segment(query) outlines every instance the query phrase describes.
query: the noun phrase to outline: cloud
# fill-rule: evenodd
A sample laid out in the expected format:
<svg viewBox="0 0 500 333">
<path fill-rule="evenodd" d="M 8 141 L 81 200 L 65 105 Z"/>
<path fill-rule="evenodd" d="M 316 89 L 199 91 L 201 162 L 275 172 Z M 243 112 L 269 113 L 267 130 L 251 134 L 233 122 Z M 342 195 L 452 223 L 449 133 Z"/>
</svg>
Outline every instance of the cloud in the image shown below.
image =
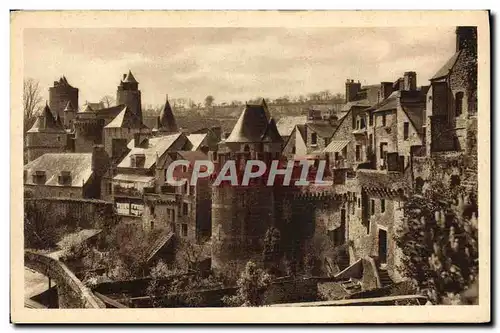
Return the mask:
<svg viewBox="0 0 500 333">
<path fill-rule="evenodd" d="M 24 37 L 24 52 L 25 76 L 36 78 L 47 91 L 53 80 L 64 74 L 72 84 L 80 89 L 80 101 L 97 100 L 106 95 L 114 95 L 122 73 L 131 69 L 139 81 L 144 103 L 158 104 L 163 103 L 165 94 L 175 97 L 188 97 L 201 102 L 207 94 L 215 95 L 217 101 L 246 100 L 257 96 L 276 97 L 284 95 L 304 95 L 310 92 L 328 89 L 333 92 L 343 92 L 345 79 L 350 78 L 369 84 L 394 80 L 408 70 L 417 71 L 419 84 L 426 84 L 428 79 L 454 52 L 454 27 L 393 27 L 389 28 L 322 28 L 308 29 L 262 28 L 222 28 L 100 29 L 26 29 Z"/>
</svg>

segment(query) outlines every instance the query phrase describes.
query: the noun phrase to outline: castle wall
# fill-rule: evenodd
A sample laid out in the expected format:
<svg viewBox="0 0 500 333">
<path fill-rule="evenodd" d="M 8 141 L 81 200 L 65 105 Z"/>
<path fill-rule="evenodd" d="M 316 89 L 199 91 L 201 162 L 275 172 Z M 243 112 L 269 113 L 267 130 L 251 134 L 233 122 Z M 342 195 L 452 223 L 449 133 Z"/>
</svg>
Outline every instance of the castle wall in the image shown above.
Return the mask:
<svg viewBox="0 0 500 333">
<path fill-rule="evenodd" d="M 93 146 L 96 144 L 103 144 L 103 136 L 104 120 L 100 119 L 91 120 L 87 119 L 86 120 L 76 121 L 75 124 L 75 138 L 74 142 L 75 146 L 75 152 L 81 153 L 86 152 L 92 152 Z"/>
<path fill-rule="evenodd" d="M 250 187 L 242 187 L 223 186 L 214 188 L 212 194 L 212 264 L 214 268 L 219 268 L 227 262 L 236 261 L 243 263 L 252 258 L 262 258 L 263 240 L 267 229 L 274 224 L 274 200 L 273 187 L 262 186 Z"/>
</svg>

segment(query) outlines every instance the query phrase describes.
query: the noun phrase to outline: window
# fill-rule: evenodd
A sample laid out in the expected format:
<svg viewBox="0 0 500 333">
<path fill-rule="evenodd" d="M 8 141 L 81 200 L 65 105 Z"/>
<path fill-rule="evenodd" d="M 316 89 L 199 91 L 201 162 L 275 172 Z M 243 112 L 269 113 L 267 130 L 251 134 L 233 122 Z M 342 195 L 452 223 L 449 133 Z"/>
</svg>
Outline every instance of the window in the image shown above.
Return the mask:
<svg viewBox="0 0 500 333">
<path fill-rule="evenodd" d="M 191 185 L 189 191 L 190 191 L 190 195 L 194 195 L 195 193 L 195 186 Z"/>
<path fill-rule="evenodd" d="M 387 126 L 387 123 L 386 114 L 383 114 L 382 117 L 382 126 L 385 127 Z"/>
<path fill-rule="evenodd" d="M 371 199 L 371 215 L 374 215 L 375 213 L 375 200 L 373 199 Z"/>
<path fill-rule="evenodd" d="M 112 194 L 112 185 L 113 184 L 109 183 L 108 182 L 107 187 L 108 194 Z"/>
<path fill-rule="evenodd" d="M 382 143 L 380 143 L 380 158 L 385 160 L 387 155 L 387 149 L 388 143 L 384 142 Z"/>
<path fill-rule="evenodd" d="M 57 136 L 57 140 L 59 143 L 61 139 L 60 136 Z"/>
<path fill-rule="evenodd" d="M 189 187 L 187 179 L 184 183 L 184 194 L 188 195 L 189 194 L 188 190 L 189 192 Z"/>
<path fill-rule="evenodd" d="M 381 209 L 381 213 L 384 213 L 385 211 L 385 199 L 381 199 L 380 201 Z"/>
<path fill-rule="evenodd" d="M 182 224 L 182 235 L 183 237 L 187 237 L 188 235 L 188 228 L 187 224 Z"/>
<path fill-rule="evenodd" d="M 355 213 L 355 202 L 353 202 L 350 204 L 351 208 L 351 214 L 354 215 Z"/>
<path fill-rule="evenodd" d="M 409 136 L 409 122 L 404 122 L 404 140 L 407 140 Z"/>
<path fill-rule="evenodd" d="M 187 215 L 188 213 L 188 205 L 187 203 L 183 203 L 183 215 Z"/>
<path fill-rule="evenodd" d="M 151 215 L 155 215 L 155 207 L 156 206 L 152 205 L 150 207 L 150 213 Z"/>
<path fill-rule="evenodd" d="M 292 148 L 292 154 L 295 154 L 296 152 L 296 148 L 294 145 Z"/>
<path fill-rule="evenodd" d="M 361 147 L 360 145 L 356 145 L 356 161 L 360 161 L 361 159 Z"/>
<path fill-rule="evenodd" d="M 357 201 L 358 201 L 358 208 L 362 207 L 361 206 L 361 200 L 359 197 Z"/>
<path fill-rule="evenodd" d="M 369 115 L 369 126 L 373 126 L 373 115 L 371 112 Z"/>
<path fill-rule="evenodd" d="M 154 230 L 155 224 L 154 226 L 154 221 L 150 221 L 150 229 L 153 230 Z"/>
<path fill-rule="evenodd" d="M 311 143 L 312 145 L 316 145 L 317 143 L 317 135 L 316 133 L 312 133 L 311 136 Z"/>
<path fill-rule="evenodd" d="M 457 116 L 457 117 L 461 115 L 463 111 L 463 101 L 464 93 L 462 92 L 457 92 L 455 96 L 455 116 Z"/>
</svg>

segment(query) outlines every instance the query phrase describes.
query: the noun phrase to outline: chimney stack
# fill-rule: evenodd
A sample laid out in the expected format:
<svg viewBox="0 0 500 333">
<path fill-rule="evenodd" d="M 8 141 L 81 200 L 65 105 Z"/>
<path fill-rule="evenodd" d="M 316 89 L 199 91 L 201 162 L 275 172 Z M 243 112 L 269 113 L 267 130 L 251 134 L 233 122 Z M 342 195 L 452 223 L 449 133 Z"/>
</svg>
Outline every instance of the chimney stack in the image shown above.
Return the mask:
<svg viewBox="0 0 500 333">
<path fill-rule="evenodd" d="M 456 52 L 461 51 L 459 50 L 467 49 L 475 51 L 477 50 L 477 27 L 470 27 L 462 26 L 456 28 Z"/>
<path fill-rule="evenodd" d="M 357 93 L 361 90 L 361 84 L 359 81 L 356 83 L 351 79 L 347 79 L 345 86 L 346 86 L 345 99 L 346 103 L 353 101 L 356 97 Z"/>
<path fill-rule="evenodd" d="M 393 91 L 393 82 L 381 82 L 381 100 L 388 98 Z"/>
<path fill-rule="evenodd" d="M 417 86 L 417 79 L 416 72 L 412 71 L 409 71 L 404 73 L 403 86 L 403 90 L 408 91 L 412 91 L 416 90 Z"/>
</svg>

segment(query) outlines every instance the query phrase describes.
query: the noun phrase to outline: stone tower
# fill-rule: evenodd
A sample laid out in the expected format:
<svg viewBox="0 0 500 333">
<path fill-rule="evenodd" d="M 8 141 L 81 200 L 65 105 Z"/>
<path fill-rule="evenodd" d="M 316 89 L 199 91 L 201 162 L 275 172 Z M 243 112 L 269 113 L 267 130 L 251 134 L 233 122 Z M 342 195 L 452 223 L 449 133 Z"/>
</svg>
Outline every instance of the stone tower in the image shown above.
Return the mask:
<svg viewBox="0 0 500 333">
<path fill-rule="evenodd" d="M 135 115 L 142 121 L 141 93 L 138 87 L 138 82 L 129 70 L 128 74 L 123 74 L 123 77 L 117 89 L 117 96 L 116 100 L 118 105 L 124 104 L 129 108 L 131 112 Z"/>
<path fill-rule="evenodd" d="M 79 90 L 69 84 L 64 75 L 58 81 L 54 81 L 54 86 L 49 88 L 49 107 L 52 112 L 56 115 L 61 118 L 62 123 L 68 128 L 69 123 L 65 118 L 65 109 L 69 101 L 76 109 L 78 106 Z"/>
<path fill-rule="evenodd" d="M 31 129 L 27 131 L 26 138 L 27 162 L 31 161 L 46 153 L 59 153 L 64 151 L 67 145 L 67 134 L 63 127 L 59 117 L 54 117 L 48 105 L 46 105 L 41 115 L 39 115 Z"/>
<path fill-rule="evenodd" d="M 264 176 L 253 180 L 248 186 L 235 186 L 225 183 L 213 187 L 212 192 L 212 266 L 216 269 L 221 269 L 227 264 L 235 264 L 239 267 L 244 265 L 250 259 L 261 261 L 264 244 L 263 240 L 267 230 L 274 225 L 274 187 L 266 185 L 268 178 Z M 216 163 L 216 170 L 220 172 L 220 167 L 228 160 L 234 160 L 240 176 L 243 172 L 247 160 L 262 160 L 270 167 L 272 161 L 280 158 L 283 141 L 277 130 L 274 120 L 268 118 L 265 104 L 259 105 L 246 105 L 241 115 L 228 138 L 220 143 Z M 241 177 L 239 177 L 239 184 L 241 184 Z"/>
</svg>

